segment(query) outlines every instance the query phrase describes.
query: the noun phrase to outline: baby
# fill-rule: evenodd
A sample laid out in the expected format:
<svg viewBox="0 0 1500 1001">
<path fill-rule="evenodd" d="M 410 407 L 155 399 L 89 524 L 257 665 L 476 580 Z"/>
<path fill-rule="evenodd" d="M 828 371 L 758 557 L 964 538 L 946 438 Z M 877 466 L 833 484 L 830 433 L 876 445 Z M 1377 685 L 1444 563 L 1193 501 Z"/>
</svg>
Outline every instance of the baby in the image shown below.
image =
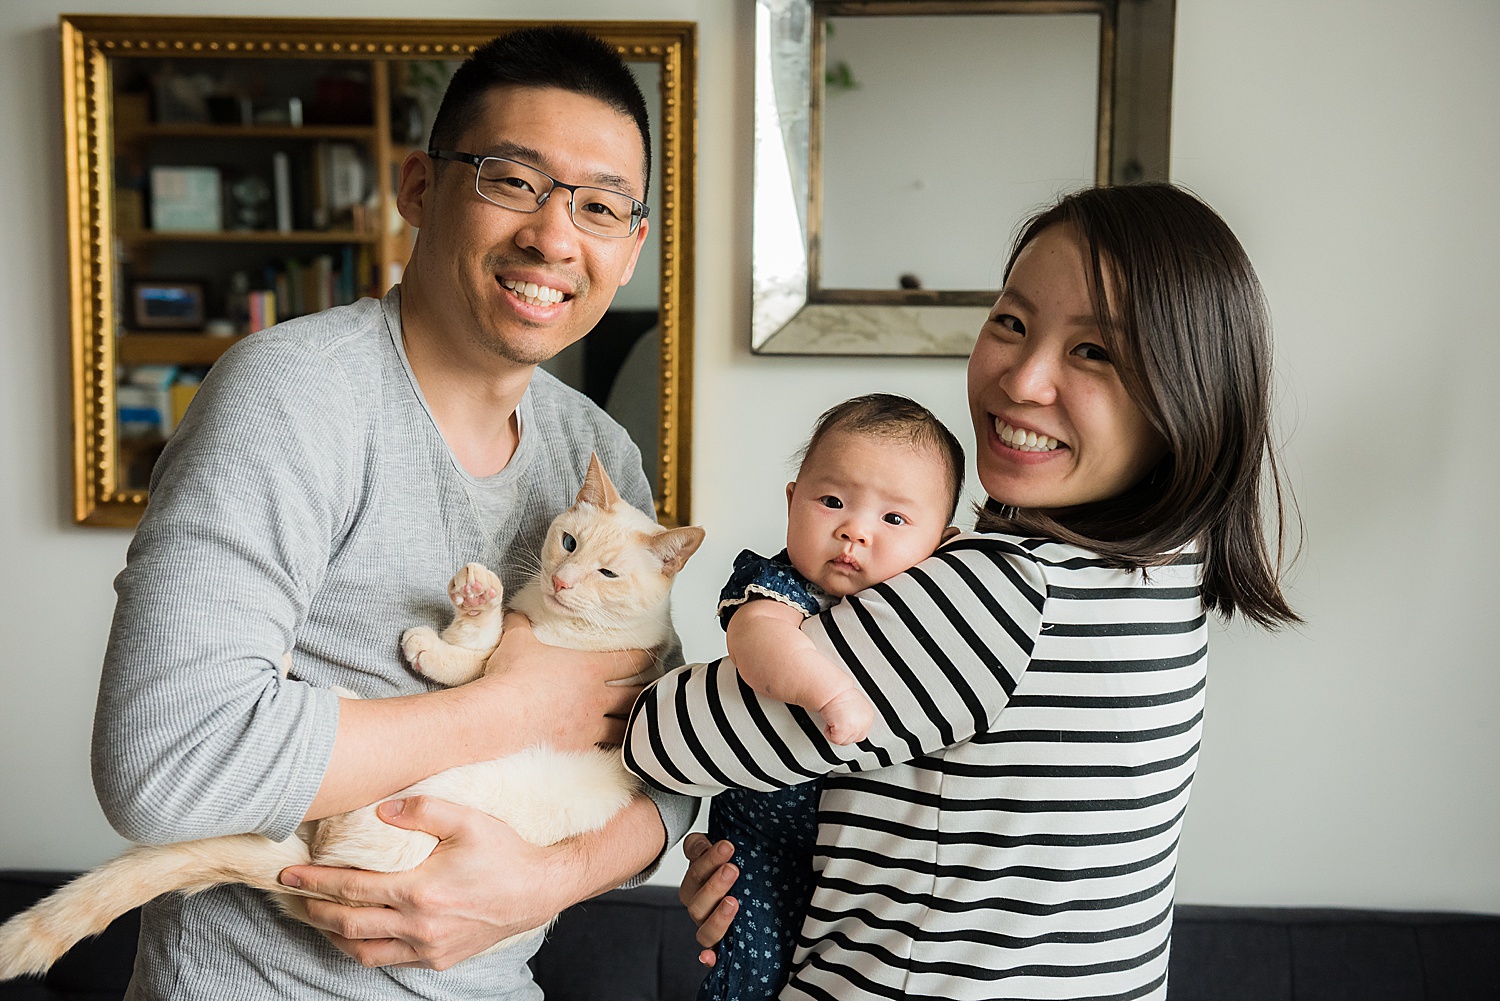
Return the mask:
<svg viewBox="0 0 1500 1001">
<path fill-rule="evenodd" d="M 829 741 L 843 745 L 864 739 L 873 723 L 874 706 L 846 669 L 820 654 L 799 627 L 805 617 L 823 611 L 841 599 L 912 568 L 958 531 L 950 526 L 962 488 L 964 457 L 962 446 L 936 417 L 910 399 L 875 393 L 840 403 L 821 415 L 803 452 L 797 479 L 788 485 L 787 550 L 769 560 L 747 550 L 740 554 L 718 604 L 729 654 L 741 678 L 760 694 L 818 713 Z M 769 793 L 732 789 L 714 798 L 709 818 L 709 838 L 731 840 L 740 872 L 734 891 L 742 906 L 699 993 L 699 1001 L 748 1001 L 774 998 L 786 980 L 795 940 L 810 897 L 819 781 Z"/>
</svg>

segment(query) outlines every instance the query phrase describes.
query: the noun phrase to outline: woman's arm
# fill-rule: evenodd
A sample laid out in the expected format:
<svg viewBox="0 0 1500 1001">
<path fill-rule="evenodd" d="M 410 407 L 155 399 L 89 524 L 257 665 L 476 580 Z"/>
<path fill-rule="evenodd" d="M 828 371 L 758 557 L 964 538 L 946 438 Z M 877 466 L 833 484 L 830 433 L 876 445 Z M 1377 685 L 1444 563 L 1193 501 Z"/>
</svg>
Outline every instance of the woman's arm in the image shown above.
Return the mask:
<svg viewBox="0 0 1500 1001">
<path fill-rule="evenodd" d="M 805 710 L 759 696 L 741 680 L 730 660 L 684 667 L 649 688 L 634 708 L 624 747 L 626 765 L 648 782 L 666 790 L 707 796 L 729 787 L 771 789 L 801 782 L 835 770 L 858 771 L 895 764 L 966 740 L 990 727 L 1025 671 L 1040 627 L 1046 591 L 1041 567 L 1029 551 L 1004 537 L 969 535 L 950 543 L 912 570 L 850 598 L 806 622 L 804 629 L 819 651 L 842 662 L 875 704 L 876 720 L 867 739 L 854 747 L 831 744 Z"/>
</svg>

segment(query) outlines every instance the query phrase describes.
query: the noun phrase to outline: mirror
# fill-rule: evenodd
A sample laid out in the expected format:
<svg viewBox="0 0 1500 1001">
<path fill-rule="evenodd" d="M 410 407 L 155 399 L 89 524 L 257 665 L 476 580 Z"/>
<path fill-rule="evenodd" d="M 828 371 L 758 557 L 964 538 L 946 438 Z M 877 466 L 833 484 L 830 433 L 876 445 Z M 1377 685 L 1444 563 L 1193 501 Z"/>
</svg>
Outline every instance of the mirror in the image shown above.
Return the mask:
<svg viewBox="0 0 1500 1001">
<path fill-rule="evenodd" d="M 1011 234 L 1021 218 L 1065 192 L 1085 185 L 1167 179 L 1174 0 L 757 0 L 752 351 L 765 354 L 966 356 L 997 292 Z"/>
<path fill-rule="evenodd" d="M 146 502 L 150 469 L 205 371 L 234 342 L 276 321 L 383 292 L 399 280 L 413 234 L 394 208 L 395 179 L 409 149 L 421 148 L 450 74 L 469 52 L 495 36 L 533 22 L 66 16 L 61 17 L 73 355 L 75 520 L 85 524 L 134 526 Z M 663 524 L 686 524 L 689 517 L 696 40 L 691 22 L 579 22 L 617 47 L 642 84 L 652 116 L 651 224 L 636 274 L 592 333 L 546 366 L 610 412 L 639 444 Z"/>
</svg>

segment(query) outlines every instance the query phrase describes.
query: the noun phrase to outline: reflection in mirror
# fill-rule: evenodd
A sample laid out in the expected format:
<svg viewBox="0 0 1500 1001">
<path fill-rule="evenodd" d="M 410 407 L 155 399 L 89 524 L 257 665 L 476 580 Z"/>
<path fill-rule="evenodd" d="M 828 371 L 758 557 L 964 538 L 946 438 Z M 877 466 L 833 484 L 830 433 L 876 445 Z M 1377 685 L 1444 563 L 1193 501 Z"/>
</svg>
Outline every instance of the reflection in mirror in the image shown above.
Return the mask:
<svg viewBox="0 0 1500 1001">
<path fill-rule="evenodd" d="M 751 347 L 758 353 L 965 356 L 997 289 L 1009 238 L 1021 217 L 1061 193 L 1084 185 L 1166 179 L 1174 0 L 756 0 L 755 185 Z"/>
<path fill-rule="evenodd" d="M 975 290 L 993 297 L 1004 261 L 1003 235 L 1023 214 L 1095 179 L 1100 16 L 1088 11 L 1076 14 L 885 17 L 830 17 L 825 20 L 825 84 L 821 112 L 821 208 L 813 266 L 818 288 Z M 976 95 L 1037 95 L 1024 100 L 986 99 Z"/>
<path fill-rule="evenodd" d="M 399 280 L 414 235 L 393 204 L 400 164 L 412 149 L 421 149 L 453 69 L 478 45 L 518 25 L 513 22 L 64 16 L 61 24 L 74 362 L 75 518 L 86 524 L 133 525 L 144 507 L 151 469 L 203 374 L 231 344 L 276 322 L 383 292 Z M 635 274 L 594 332 L 554 368 L 613 415 L 638 442 L 664 524 L 683 524 L 688 515 L 691 393 L 695 28 L 686 22 L 581 23 L 616 46 L 641 81 L 652 119 L 653 167 L 650 225 Z"/>
</svg>

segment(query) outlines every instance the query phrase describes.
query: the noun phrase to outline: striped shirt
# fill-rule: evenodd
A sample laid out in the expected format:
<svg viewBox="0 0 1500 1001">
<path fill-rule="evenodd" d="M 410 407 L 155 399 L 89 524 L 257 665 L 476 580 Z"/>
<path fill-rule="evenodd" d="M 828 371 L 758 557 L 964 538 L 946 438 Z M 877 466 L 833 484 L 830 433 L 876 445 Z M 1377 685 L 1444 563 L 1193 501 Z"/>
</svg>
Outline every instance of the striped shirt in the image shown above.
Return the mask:
<svg viewBox="0 0 1500 1001">
<path fill-rule="evenodd" d="M 842 602 L 803 625 L 820 650 L 845 664 L 877 706 L 870 737 L 854 746 L 830 745 L 809 712 L 755 695 L 726 660 L 686 666 L 664 678 L 637 703 L 625 748 L 627 765 L 659 789 L 706 796 L 729 787 L 772 789 L 826 774 L 814 864 L 817 883 L 783 999 L 1165 999 L 1177 845 L 1199 747 L 1207 653 L 1199 555 L 1189 552 L 1147 574 L 1111 569 L 1086 550 L 1043 539 L 965 533 L 914 569 Z"/>
</svg>

